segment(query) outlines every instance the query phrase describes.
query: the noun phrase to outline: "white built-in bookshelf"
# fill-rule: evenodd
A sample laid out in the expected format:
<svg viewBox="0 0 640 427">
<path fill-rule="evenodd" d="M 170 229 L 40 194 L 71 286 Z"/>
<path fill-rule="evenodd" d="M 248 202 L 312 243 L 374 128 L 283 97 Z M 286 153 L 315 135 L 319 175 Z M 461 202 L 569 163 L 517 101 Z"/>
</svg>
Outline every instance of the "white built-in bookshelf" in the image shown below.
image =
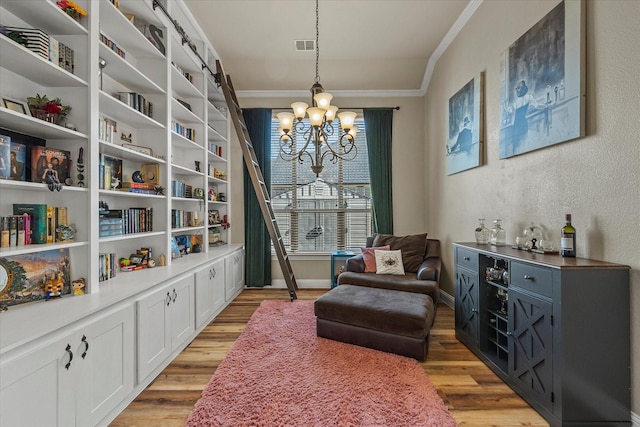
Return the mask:
<svg viewBox="0 0 640 427">
<path fill-rule="evenodd" d="M 0 128 L 46 141 L 46 146 L 70 152 L 70 181 L 59 191 L 50 191 L 46 183 L 0 179 L 0 217 L 12 215 L 14 203 L 67 207 L 68 222 L 76 227 L 74 240 L 51 243 L 0 247 L 0 258 L 7 260 L 57 250 L 68 253 L 72 279 L 85 278 L 87 283 L 83 296 L 66 295 L 51 300 L 12 305 L 0 317 L 0 426 L 24 422 L 34 425 L 106 425 L 241 291 L 244 279 L 242 245 L 230 244 L 231 232 L 224 220 L 233 221 L 229 201 L 229 125 L 225 101 L 209 70 L 214 70 L 218 56 L 182 0 L 163 1 L 160 8 L 149 0 L 93 0 L 75 0 L 88 14 L 76 20 L 58 7 L 55 0 L 0 0 L 0 25 L 41 30 L 74 51 L 72 72 L 0 33 Z M 37 94 L 59 99 L 73 108 L 62 125 L 45 122 L 4 103 L 4 99 L 22 102 Z M 163 256 L 167 265 L 127 272 L 118 271 L 114 278 L 105 277 L 101 265 L 103 253 L 115 259 L 127 258 L 141 248 L 152 248 L 154 261 Z M 101 232 L 105 203 L 111 211 L 126 211 L 138 218 L 138 227 L 125 234 Z M 202 251 L 172 259 L 172 241 L 182 235 Z M 180 24 L 199 54 L 186 45 L 162 9 Z M 23 395 L 47 402 L 34 412 Z M 78 186 L 78 157 L 83 152 L 82 186 Z M 123 190 L 154 182 L 153 194 L 148 186 L 141 191 Z"/>
</svg>

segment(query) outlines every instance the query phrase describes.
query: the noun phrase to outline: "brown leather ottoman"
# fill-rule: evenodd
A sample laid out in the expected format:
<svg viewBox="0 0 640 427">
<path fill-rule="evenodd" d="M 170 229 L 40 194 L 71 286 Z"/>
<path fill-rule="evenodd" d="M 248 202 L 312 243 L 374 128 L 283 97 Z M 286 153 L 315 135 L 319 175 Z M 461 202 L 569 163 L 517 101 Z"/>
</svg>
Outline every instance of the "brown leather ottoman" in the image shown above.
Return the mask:
<svg viewBox="0 0 640 427">
<path fill-rule="evenodd" d="M 427 357 L 429 332 L 434 319 L 435 311 L 432 298 L 424 294 L 352 285 L 338 285 L 316 300 L 314 306 L 314 311 L 317 318 L 317 336 L 410 357 L 423 361 Z"/>
</svg>

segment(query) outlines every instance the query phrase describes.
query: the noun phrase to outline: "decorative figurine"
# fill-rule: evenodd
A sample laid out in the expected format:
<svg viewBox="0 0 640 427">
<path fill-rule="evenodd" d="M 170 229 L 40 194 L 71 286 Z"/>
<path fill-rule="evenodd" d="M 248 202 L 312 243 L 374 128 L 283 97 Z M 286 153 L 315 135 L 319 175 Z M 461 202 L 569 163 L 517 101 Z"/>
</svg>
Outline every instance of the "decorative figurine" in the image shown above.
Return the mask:
<svg viewBox="0 0 640 427">
<path fill-rule="evenodd" d="M 85 169 L 84 162 L 84 148 L 80 147 L 76 166 L 77 172 L 77 180 L 78 178 L 77 186 L 80 187 L 85 187 L 84 178 L 85 180 L 84 173 Z"/>
<path fill-rule="evenodd" d="M 197 172 L 201 172 L 200 167 L 200 161 L 196 161 L 198 160 L 194 161 L 195 165 L 195 171 Z"/>
<path fill-rule="evenodd" d="M 158 266 L 166 266 L 166 258 L 164 254 L 161 254 L 158 259 Z"/>
<path fill-rule="evenodd" d="M 135 182 L 140 183 L 144 183 L 144 180 L 142 175 L 140 171 L 134 171 L 132 175 L 132 181 Z"/>
<path fill-rule="evenodd" d="M 73 281 L 72 282 L 73 294 L 76 295 L 84 295 L 85 293 L 82 289 L 86 287 L 86 281 L 84 278 L 80 278 Z"/>
<path fill-rule="evenodd" d="M 164 195 L 164 193 L 165 189 L 161 186 L 157 185 L 159 186 L 154 186 L 154 188 L 156 195 Z"/>
<path fill-rule="evenodd" d="M 73 241 L 74 239 L 76 230 L 74 225 L 69 225 L 63 224 L 58 226 L 55 230 L 58 234 L 60 241 L 65 242 Z"/>
<path fill-rule="evenodd" d="M 62 278 L 62 273 L 59 273 L 52 278 L 48 280 L 45 286 L 45 300 L 47 301 L 54 298 L 61 298 L 64 285 Z"/>
</svg>

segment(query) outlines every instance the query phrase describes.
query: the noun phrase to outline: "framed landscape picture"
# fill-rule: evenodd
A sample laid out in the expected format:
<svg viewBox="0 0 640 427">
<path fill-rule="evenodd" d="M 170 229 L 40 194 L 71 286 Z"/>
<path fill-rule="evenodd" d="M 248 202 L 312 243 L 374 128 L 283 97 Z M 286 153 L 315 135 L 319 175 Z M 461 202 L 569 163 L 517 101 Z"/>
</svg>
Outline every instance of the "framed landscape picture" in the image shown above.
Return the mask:
<svg viewBox="0 0 640 427">
<path fill-rule="evenodd" d="M 583 0 L 565 0 L 559 4 L 503 52 L 500 64 L 500 116 L 499 157 L 503 159 L 584 136 L 585 130 L 585 100 L 584 55 L 585 41 L 584 30 L 585 8 Z"/>
<path fill-rule="evenodd" d="M 5 257 L 0 257 L 0 304 L 7 306 L 16 305 L 41 300 L 48 300 L 54 298 L 58 298 L 71 293 L 71 272 L 69 254 L 69 249 L 57 249 Z"/>
<path fill-rule="evenodd" d="M 484 72 L 481 72 L 466 84 L 455 94 L 449 100 L 448 128 L 449 133 L 446 145 L 447 167 L 447 174 L 449 175 L 480 166 L 482 161 L 482 149 L 484 129 Z"/>
</svg>

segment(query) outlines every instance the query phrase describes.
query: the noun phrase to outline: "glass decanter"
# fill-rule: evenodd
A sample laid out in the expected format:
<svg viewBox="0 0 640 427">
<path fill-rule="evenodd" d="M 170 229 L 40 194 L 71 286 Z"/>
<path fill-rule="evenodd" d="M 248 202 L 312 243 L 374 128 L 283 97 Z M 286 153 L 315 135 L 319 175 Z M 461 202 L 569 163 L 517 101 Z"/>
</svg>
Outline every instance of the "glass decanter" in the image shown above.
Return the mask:
<svg viewBox="0 0 640 427">
<path fill-rule="evenodd" d="M 524 233 L 526 241 L 527 246 L 531 249 L 538 249 L 537 245 L 541 241 L 543 237 L 542 228 L 538 226 L 531 222 L 530 225 L 525 228 Z"/>
<path fill-rule="evenodd" d="M 484 223 L 485 219 L 484 218 L 477 220 L 479 221 L 479 225 L 478 226 L 475 230 L 475 238 L 477 243 L 480 244 L 488 244 L 490 241 L 491 234 L 489 229 L 485 227 Z"/>
<path fill-rule="evenodd" d="M 501 226 L 501 219 L 497 219 L 493 221 L 494 226 L 491 230 L 491 234 L 490 241 L 491 244 L 497 246 L 504 246 L 506 243 L 506 231 Z"/>
</svg>

